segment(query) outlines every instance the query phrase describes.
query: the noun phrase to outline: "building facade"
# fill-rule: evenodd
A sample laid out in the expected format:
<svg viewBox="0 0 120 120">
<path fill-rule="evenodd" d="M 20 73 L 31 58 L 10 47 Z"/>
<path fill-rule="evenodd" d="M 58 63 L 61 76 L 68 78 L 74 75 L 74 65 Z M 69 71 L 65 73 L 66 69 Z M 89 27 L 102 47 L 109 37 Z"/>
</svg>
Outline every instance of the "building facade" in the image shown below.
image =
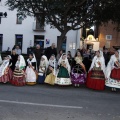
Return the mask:
<svg viewBox="0 0 120 120">
<path fill-rule="evenodd" d="M 118 27 L 118 24 L 112 23 L 111 21 L 105 24 L 106 25 L 99 26 L 98 31 L 99 35 L 98 33 L 98 37 L 100 42 L 100 46 L 101 48 L 105 46 L 107 47 L 105 48 L 109 48 L 112 49 L 114 45 L 115 46 L 120 46 L 120 32 L 115 29 Z"/>
<path fill-rule="evenodd" d="M 27 53 L 27 48 L 36 45 L 34 44 L 39 44 L 44 48 L 48 47 L 53 43 L 55 43 L 57 46 L 57 39 L 59 35 L 60 37 L 60 32 L 56 29 L 50 29 L 50 25 L 45 25 L 44 27 L 40 27 L 38 22 L 36 21 L 34 17 L 29 17 L 29 16 L 25 19 L 22 18 L 22 16 L 18 15 L 16 10 L 12 11 L 8 10 L 8 7 L 3 4 L 5 4 L 5 0 L 0 2 L 0 12 L 7 12 L 7 18 L 1 18 L 0 29 L 0 51 L 6 51 L 8 48 L 9 46 L 10 50 L 11 50 L 15 44 L 19 44 L 21 46 L 22 52 L 23 53 Z M 74 54 L 76 49 L 79 48 L 80 44 L 80 30 L 76 30 L 78 31 L 69 31 L 66 36 L 66 40 L 63 45 L 63 49 L 67 50 L 66 51 L 70 50 L 74 56 Z"/>
</svg>

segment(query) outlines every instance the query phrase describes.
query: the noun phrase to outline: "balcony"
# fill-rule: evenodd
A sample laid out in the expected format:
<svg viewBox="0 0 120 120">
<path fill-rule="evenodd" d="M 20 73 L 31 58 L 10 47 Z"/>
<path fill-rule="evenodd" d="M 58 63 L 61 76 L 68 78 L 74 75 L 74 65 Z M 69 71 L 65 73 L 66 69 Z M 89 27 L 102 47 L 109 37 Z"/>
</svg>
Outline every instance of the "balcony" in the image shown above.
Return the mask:
<svg viewBox="0 0 120 120">
<path fill-rule="evenodd" d="M 45 27 L 44 26 L 40 26 L 39 22 L 33 22 L 33 31 L 36 31 L 40 32 L 38 31 L 44 32 L 45 31 Z"/>
</svg>

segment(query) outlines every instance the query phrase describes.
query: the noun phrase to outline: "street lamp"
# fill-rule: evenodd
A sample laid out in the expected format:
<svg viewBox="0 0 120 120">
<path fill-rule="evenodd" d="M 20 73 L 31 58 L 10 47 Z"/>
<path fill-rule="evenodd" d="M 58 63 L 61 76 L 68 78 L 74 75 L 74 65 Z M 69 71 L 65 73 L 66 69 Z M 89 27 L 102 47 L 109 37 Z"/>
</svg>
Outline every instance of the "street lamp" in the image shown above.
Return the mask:
<svg viewBox="0 0 120 120">
<path fill-rule="evenodd" d="M 1 23 L 1 18 L 6 18 L 7 16 L 7 12 L 2 13 L 4 12 L 0 12 L 0 25 Z"/>
</svg>

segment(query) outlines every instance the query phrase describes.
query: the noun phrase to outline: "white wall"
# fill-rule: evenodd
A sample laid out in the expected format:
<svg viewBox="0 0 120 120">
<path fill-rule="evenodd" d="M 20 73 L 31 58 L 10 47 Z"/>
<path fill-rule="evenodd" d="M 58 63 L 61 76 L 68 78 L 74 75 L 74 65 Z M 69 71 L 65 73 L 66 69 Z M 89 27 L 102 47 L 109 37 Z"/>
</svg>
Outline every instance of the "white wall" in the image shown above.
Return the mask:
<svg viewBox="0 0 120 120">
<path fill-rule="evenodd" d="M 46 47 L 50 46 L 53 42 L 57 44 L 57 36 L 60 36 L 60 32 L 56 29 L 50 29 L 50 26 L 48 25 L 45 26 L 45 32 L 37 32 L 33 31 L 33 26 L 34 18 L 32 17 L 28 17 L 22 21 L 22 24 L 16 24 L 16 16 L 17 12 L 15 10 L 13 11 L 9 11 L 7 7 L 3 5 L 5 4 L 2 1 L 2 6 L 0 6 L 0 12 L 7 12 L 7 18 L 2 18 L 0 26 L 0 34 L 3 34 L 3 42 L 2 51 L 7 50 L 7 49 L 9 46 L 11 50 L 15 43 L 15 34 L 23 34 L 23 41 L 22 52 L 25 53 L 27 52 L 27 47 L 31 46 L 30 45 L 30 40 L 32 40 L 32 47 L 34 44 L 34 35 L 43 35 L 45 36 L 45 40 L 48 39 L 50 39 L 50 45 L 46 45 L 46 43 L 45 42 L 44 47 Z M 75 50 L 73 50 L 69 49 L 69 43 L 73 42 L 76 43 L 76 47 L 78 48 L 79 46 L 80 32 L 79 30 L 77 31 L 69 31 L 66 36 L 67 36 L 67 44 L 66 48 L 67 47 L 66 51 L 70 50 L 72 53 L 73 56 L 75 54 Z"/>
</svg>

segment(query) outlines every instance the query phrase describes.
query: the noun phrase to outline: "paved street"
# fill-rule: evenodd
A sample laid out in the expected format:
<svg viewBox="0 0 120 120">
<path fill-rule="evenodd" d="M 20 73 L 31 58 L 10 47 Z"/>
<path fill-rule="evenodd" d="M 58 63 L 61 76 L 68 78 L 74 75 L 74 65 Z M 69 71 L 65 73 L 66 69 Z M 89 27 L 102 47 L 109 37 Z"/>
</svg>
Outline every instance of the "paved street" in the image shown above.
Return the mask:
<svg viewBox="0 0 120 120">
<path fill-rule="evenodd" d="M 112 92 L 108 89 L 104 91 L 103 92 L 90 90 L 84 87 L 76 88 L 72 87 L 62 87 L 56 86 L 42 85 L 30 86 L 18 87 L 12 86 L 8 84 L 7 85 L 3 84 L 0 84 L 0 120 L 120 120 L 120 92 L 119 90 L 116 94 Z"/>
</svg>

